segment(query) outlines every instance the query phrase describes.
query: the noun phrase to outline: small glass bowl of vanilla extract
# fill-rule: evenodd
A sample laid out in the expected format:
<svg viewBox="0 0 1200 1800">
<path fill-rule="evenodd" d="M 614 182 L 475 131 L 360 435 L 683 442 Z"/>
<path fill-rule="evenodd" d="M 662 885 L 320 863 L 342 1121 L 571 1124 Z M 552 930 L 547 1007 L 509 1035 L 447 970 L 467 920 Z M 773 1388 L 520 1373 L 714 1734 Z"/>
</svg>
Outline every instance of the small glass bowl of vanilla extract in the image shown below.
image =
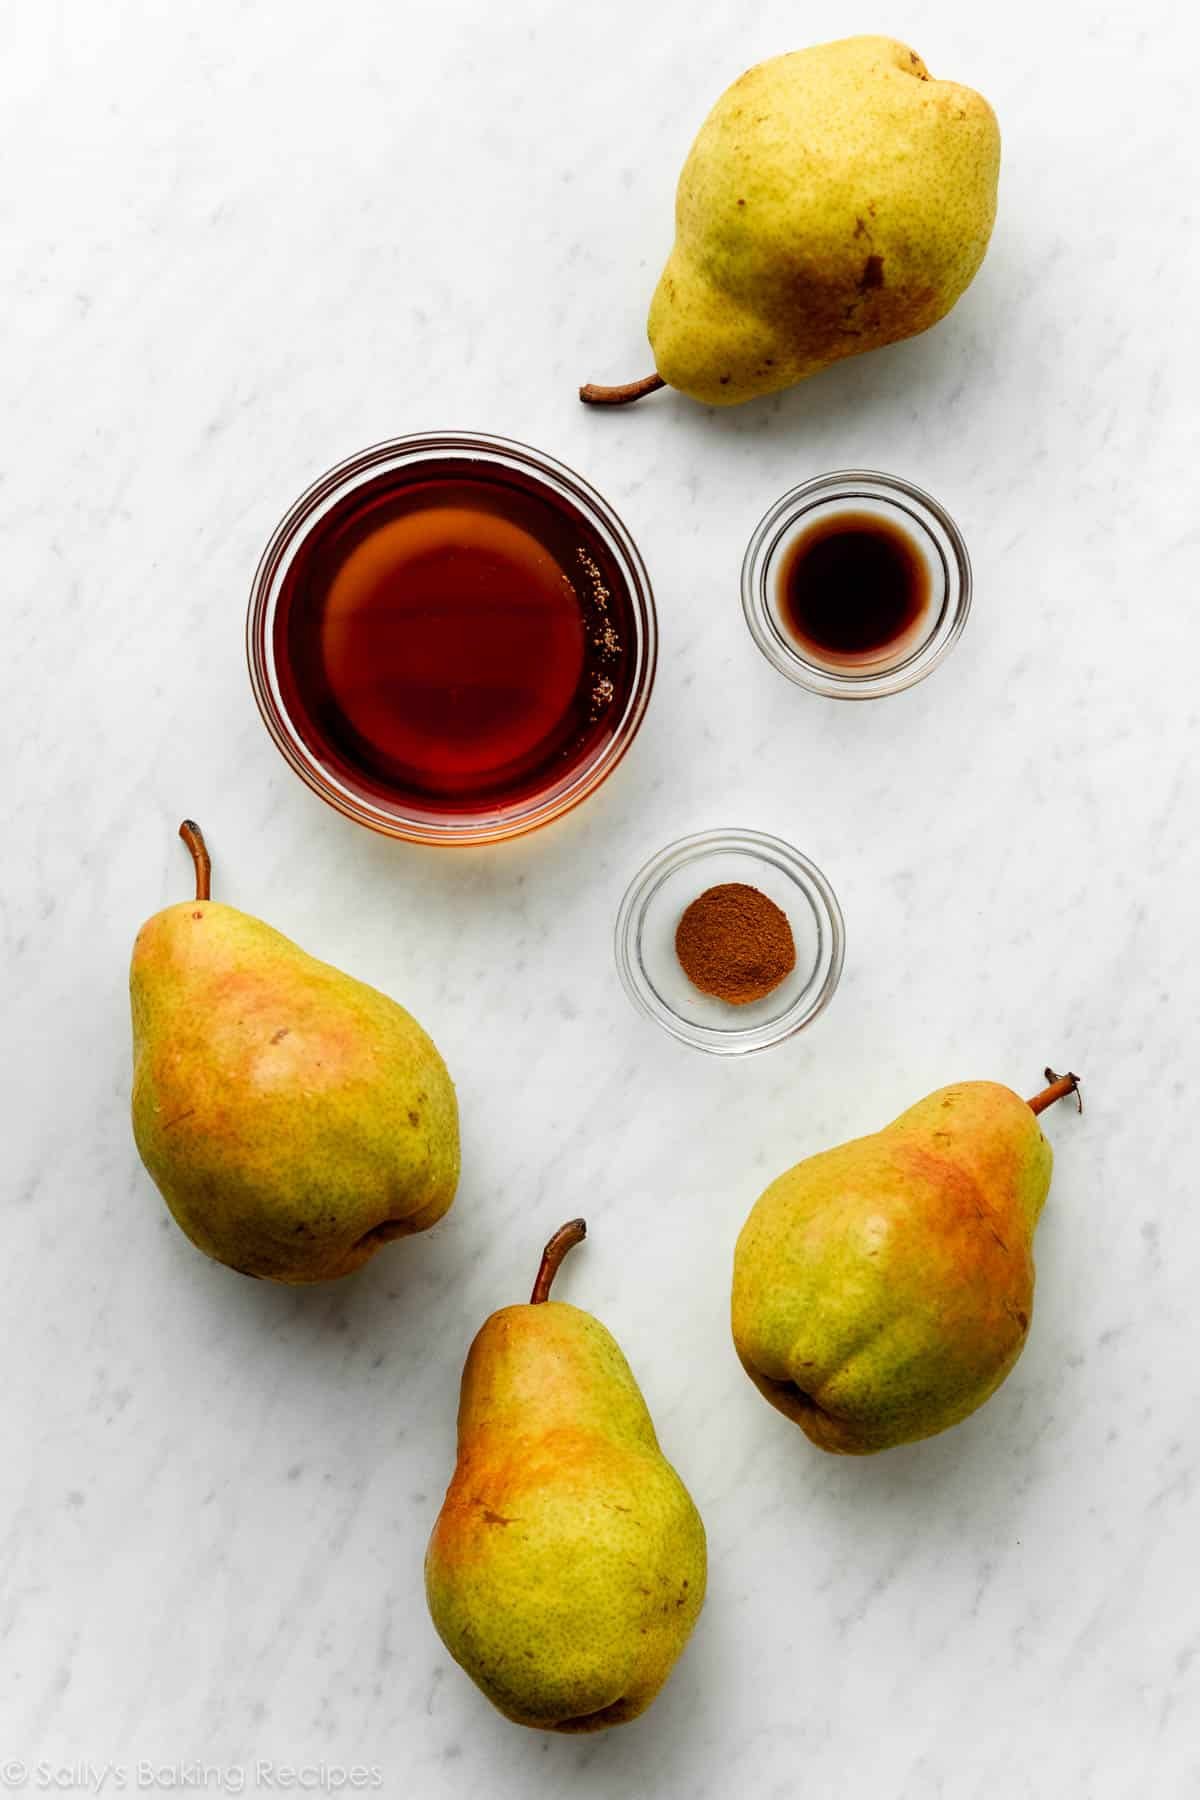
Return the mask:
<svg viewBox="0 0 1200 1800">
<path fill-rule="evenodd" d="M 881 472 L 846 470 L 818 476 L 785 493 L 760 521 L 747 547 L 742 570 L 742 603 L 750 633 L 763 655 L 790 680 L 828 698 L 863 700 L 896 693 L 919 682 L 941 663 L 960 636 L 969 613 L 972 585 L 970 561 L 961 532 L 938 500 L 909 483 Z"/>
</svg>

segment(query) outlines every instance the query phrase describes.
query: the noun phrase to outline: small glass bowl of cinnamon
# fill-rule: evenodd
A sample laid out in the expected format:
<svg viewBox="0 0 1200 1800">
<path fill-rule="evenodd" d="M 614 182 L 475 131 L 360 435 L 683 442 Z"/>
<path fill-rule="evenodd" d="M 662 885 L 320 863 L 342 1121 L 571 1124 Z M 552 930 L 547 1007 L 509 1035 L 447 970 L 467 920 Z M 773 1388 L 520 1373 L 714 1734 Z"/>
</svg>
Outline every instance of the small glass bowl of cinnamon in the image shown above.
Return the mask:
<svg viewBox="0 0 1200 1800">
<path fill-rule="evenodd" d="M 677 1040 L 716 1055 L 742 1055 L 778 1044 L 808 1026 L 830 1002 L 842 972 L 845 932 L 839 903 L 826 877 L 806 856 L 778 838 L 755 831 L 728 829 L 697 834 L 670 844 L 650 860 L 632 880 L 619 909 L 615 931 L 615 955 L 621 981 L 633 1003 Z"/>
</svg>

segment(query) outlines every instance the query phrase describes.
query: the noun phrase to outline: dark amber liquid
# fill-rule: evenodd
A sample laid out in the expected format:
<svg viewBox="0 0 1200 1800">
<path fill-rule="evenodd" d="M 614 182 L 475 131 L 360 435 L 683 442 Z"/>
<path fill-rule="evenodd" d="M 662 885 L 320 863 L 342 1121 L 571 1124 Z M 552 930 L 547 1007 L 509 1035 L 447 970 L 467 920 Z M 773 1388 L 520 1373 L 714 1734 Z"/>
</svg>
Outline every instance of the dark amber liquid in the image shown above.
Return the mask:
<svg viewBox="0 0 1200 1800">
<path fill-rule="evenodd" d="M 804 653 L 817 661 L 840 667 L 898 660 L 922 639 L 932 596 L 928 567 L 916 544 L 900 526 L 872 513 L 842 512 L 820 519 L 788 546 L 778 577 L 778 607 L 785 627 Z"/>
<path fill-rule="evenodd" d="M 628 699 L 635 660 L 629 596 L 611 554 L 583 514 L 528 476 L 463 459 L 428 464 L 380 477 L 337 504 L 304 541 L 285 579 L 275 620 L 275 648 L 285 706 L 312 752 L 350 787 L 421 813 L 466 814 L 525 802 L 559 786 L 611 738 Z"/>
</svg>

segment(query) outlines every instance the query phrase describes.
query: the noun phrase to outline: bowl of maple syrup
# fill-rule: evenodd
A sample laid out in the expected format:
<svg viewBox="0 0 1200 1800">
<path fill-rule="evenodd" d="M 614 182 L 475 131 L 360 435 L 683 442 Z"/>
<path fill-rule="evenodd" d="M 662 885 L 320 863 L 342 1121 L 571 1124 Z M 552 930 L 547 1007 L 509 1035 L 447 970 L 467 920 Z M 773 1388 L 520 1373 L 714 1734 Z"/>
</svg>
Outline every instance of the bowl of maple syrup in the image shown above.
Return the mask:
<svg viewBox="0 0 1200 1800">
<path fill-rule="evenodd" d="M 746 550 L 742 574 L 742 606 L 753 638 L 766 658 L 788 678 L 822 695 L 845 699 L 866 699 L 899 692 L 931 674 L 958 640 L 970 610 L 972 579 L 966 544 L 953 520 L 935 498 L 901 479 L 877 472 L 848 470 L 820 476 L 785 493 L 759 523 Z"/>
<path fill-rule="evenodd" d="M 372 447 L 331 470 L 297 500 L 273 534 L 254 578 L 247 623 L 247 650 L 255 697 L 276 745 L 303 780 L 341 813 L 388 835 L 425 843 L 466 844 L 501 840 L 539 827 L 579 804 L 615 769 L 637 733 L 651 694 L 658 633 L 650 583 L 635 543 L 612 509 L 579 475 L 534 449 L 484 434 L 444 432 L 400 438 Z"/>
</svg>

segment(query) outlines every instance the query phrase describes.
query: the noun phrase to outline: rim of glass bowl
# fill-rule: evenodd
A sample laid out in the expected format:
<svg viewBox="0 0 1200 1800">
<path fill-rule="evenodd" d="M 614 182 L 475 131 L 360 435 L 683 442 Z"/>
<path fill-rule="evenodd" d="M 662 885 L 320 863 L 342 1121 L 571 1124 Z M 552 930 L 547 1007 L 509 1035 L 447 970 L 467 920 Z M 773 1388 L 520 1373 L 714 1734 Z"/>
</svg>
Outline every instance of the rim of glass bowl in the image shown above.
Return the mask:
<svg viewBox="0 0 1200 1800">
<path fill-rule="evenodd" d="M 751 536 L 742 565 L 741 594 L 746 621 L 756 646 L 773 666 L 792 681 L 826 697 L 862 701 L 901 692 L 928 676 L 943 660 L 960 637 L 970 610 L 972 591 L 971 565 L 964 539 L 953 519 L 933 496 L 903 479 L 876 470 L 838 470 L 813 478 L 786 492 L 766 513 Z M 872 674 L 839 673 L 807 660 L 778 624 L 767 589 L 772 561 L 782 538 L 803 515 L 832 499 L 886 501 L 913 518 L 933 542 L 942 563 L 946 591 L 941 614 L 932 634 L 900 663 Z"/>
<path fill-rule="evenodd" d="M 634 1005 L 679 1041 L 717 1055 L 742 1055 L 766 1049 L 799 1033 L 827 1007 L 839 984 L 845 957 L 845 925 L 839 902 L 825 875 L 807 856 L 777 837 L 749 829 L 724 828 L 694 834 L 671 843 L 653 857 L 635 874 L 619 906 L 614 933 L 615 960 L 623 987 Z M 681 1017 L 662 999 L 646 974 L 641 951 L 641 925 L 650 902 L 668 876 L 715 851 L 747 853 L 784 871 L 802 892 L 812 910 L 818 934 L 818 957 L 812 978 L 786 1011 L 773 1021 L 756 1026 L 728 1029 L 697 1025 Z"/>
<path fill-rule="evenodd" d="M 343 815 L 388 836 L 426 844 L 463 845 L 495 842 L 529 832 L 565 814 L 585 799 L 610 775 L 628 750 L 642 722 L 654 683 L 658 635 L 653 593 L 643 560 L 625 525 L 601 495 L 579 474 L 532 446 L 485 433 L 448 430 L 404 435 L 366 448 L 329 469 L 305 490 L 277 525 L 260 560 L 252 585 L 246 628 L 247 657 L 255 699 L 268 730 L 285 759 L 310 788 Z M 323 516 L 347 494 L 376 477 L 407 466 L 452 456 L 531 473 L 575 505 L 604 539 L 628 585 L 633 623 L 635 665 L 628 702 L 607 743 L 566 785 L 534 801 L 463 815 L 414 815 L 349 790 L 311 751 L 289 719 L 279 688 L 274 654 L 274 620 L 283 581 L 300 544 Z"/>
</svg>

